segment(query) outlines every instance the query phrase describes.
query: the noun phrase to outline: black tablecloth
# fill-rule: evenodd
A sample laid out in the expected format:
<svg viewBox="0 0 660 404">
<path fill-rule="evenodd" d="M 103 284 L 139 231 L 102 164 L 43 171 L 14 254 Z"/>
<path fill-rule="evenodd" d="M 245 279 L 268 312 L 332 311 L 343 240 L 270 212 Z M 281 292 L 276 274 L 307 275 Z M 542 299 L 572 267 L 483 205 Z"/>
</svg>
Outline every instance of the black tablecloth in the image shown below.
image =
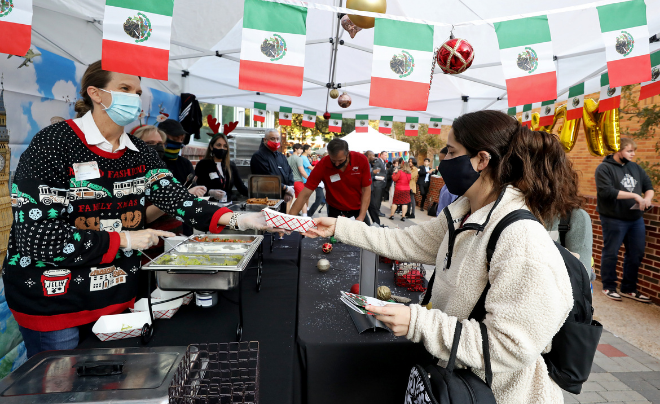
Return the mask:
<svg viewBox="0 0 660 404">
<path fill-rule="evenodd" d="M 296 233 L 281 240 L 276 240 L 273 253 L 269 253 L 270 236 L 264 239 L 264 266 L 261 292 L 256 292 L 256 269 L 248 269 L 243 279 L 243 312 L 244 316 L 243 341 L 260 341 L 260 404 L 279 404 L 292 402 L 293 369 L 296 358 L 294 350 L 298 270 L 297 264 L 300 241 L 300 235 Z M 235 341 L 235 334 L 238 321 L 238 307 L 229 300 L 238 301 L 238 291 L 221 292 L 218 306 L 204 309 L 194 306 L 194 299 L 189 306 L 183 306 L 170 320 L 156 320 L 154 337 L 148 346 L 184 346 L 194 343 Z M 104 348 L 140 346 L 140 338 L 102 342 L 92 334 L 80 343 L 79 348 Z"/>
<path fill-rule="evenodd" d="M 421 344 L 414 344 L 402 337 L 396 337 L 386 331 L 358 333 L 344 304 L 339 300 L 340 290 L 349 291 L 351 286 L 359 281 L 360 259 L 360 249 L 344 244 L 335 244 L 331 254 L 323 254 L 321 247 L 327 239 L 302 239 L 299 283 L 298 326 L 297 337 L 299 360 L 297 371 L 300 372 L 301 385 L 296 387 L 296 401 L 308 404 L 337 403 L 403 403 L 410 368 L 416 363 L 427 364 L 434 361 Z M 389 286 L 394 295 L 409 297 L 417 301 L 418 293 L 407 292 L 404 288 L 395 287 L 391 265 L 380 264 L 377 284 Z M 331 269 L 323 274 L 315 267 L 320 258 L 327 258 L 331 264 Z"/>
</svg>

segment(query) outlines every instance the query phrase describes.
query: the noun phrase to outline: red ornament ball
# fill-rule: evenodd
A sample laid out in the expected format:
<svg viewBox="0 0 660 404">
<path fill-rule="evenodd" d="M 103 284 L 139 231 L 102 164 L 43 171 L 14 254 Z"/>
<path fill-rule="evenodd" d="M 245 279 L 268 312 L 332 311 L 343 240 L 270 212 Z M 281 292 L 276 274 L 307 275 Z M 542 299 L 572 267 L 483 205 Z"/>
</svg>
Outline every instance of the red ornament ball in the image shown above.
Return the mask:
<svg viewBox="0 0 660 404">
<path fill-rule="evenodd" d="M 360 293 L 359 284 L 358 282 L 351 287 L 350 292 L 354 294 L 358 294 Z"/>
<path fill-rule="evenodd" d="M 437 53 L 437 62 L 442 71 L 446 74 L 460 74 L 470 67 L 474 59 L 474 51 L 469 42 L 464 39 L 458 38 L 453 38 L 445 42 L 440 48 Z"/>
<path fill-rule="evenodd" d="M 323 115 L 323 116 L 325 120 L 329 120 L 331 118 L 331 114 L 330 113 L 326 111 Z"/>
<path fill-rule="evenodd" d="M 322 251 L 327 254 L 331 252 L 332 251 L 333 245 L 330 243 L 324 243 L 322 247 Z"/>
</svg>

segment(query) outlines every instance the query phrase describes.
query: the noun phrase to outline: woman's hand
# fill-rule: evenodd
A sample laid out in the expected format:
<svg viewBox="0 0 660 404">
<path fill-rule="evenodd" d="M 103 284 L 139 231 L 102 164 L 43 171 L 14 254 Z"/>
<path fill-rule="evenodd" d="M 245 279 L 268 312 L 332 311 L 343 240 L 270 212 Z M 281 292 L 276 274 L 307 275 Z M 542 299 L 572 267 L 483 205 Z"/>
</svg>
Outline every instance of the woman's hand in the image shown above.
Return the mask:
<svg viewBox="0 0 660 404">
<path fill-rule="evenodd" d="M 173 233 L 161 230 L 149 229 L 144 229 L 146 230 L 121 232 L 120 235 L 121 240 L 120 243 L 120 248 L 128 248 L 128 238 L 130 238 L 130 248 L 136 250 L 145 250 L 159 243 L 159 236 L 166 237 L 172 237 L 177 236 Z"/>
<path fill-rule="evenodd" d="M 407 336 L 410 322 L 411 311 L 409 306 L 389 304 L 383 307 L 368 305 L 364 309 L 373 313 L 377 314 L 376 319 L 384 323 L 389 328 L 390 328 L 395 336 Z"/>
<path fill-rule="evenodd" d="M 335 218 L 324 217 L 315 219 L 313 220 L 316 224 L 316 229 L 312 228 L 303 234 L 304 236 L 312 238 L 321 237 L 325 238 L 333 236 L 335 232 L 335 228 L 337 219 Z"/>
<path fill-rule="evenodd" d="M 204 186 L 195 186 L 197 187 L 193 187 L 188 190 L 190 194 L 197 196 L 197 197 L 201 197 L 205 195 L 207 191 L 207 188 Z"/>
</svg>

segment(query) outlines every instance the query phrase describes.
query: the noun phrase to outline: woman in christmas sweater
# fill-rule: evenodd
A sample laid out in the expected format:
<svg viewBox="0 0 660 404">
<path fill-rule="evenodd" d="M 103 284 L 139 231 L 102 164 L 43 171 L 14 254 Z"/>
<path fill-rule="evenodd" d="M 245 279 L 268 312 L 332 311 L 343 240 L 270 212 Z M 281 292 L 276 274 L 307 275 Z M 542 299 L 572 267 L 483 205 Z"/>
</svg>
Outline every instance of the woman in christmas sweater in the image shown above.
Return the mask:
<svg viewBox="0 0 660 404">
<path fill-rule="evenodd" d="M 166 168 L 155 152 L 140 140 L 125 133 L 123 127 L 136 119 L 141 110 L 139 77 L 104 71 L 99 61 L 89 66 L 82 79 L 81 99 L 76 105 L 78 119 L 57 123 L 40 131 L 20 158 L 12 188 L 12 196 L 14 219 L 3 273 L 7 302 L 20 327 L 29 356 L 45 350 L 74 349 L 79 341 L 78 326 L 94 322 L 103 315 L 118 314 L 133 306 L 136 294 L 141 251 L 158 242 L 158 236 L 172 236 L 167 232 L 144 229 L 146 220 L 145 207 L 147 199 L 159 208 L 202 231 L 219 233 L 226 224 L 238 229 L 267 229 L 261 213 L 238 216 L 226 208 L 221 209 L 188 193 Z"/>
</svg>

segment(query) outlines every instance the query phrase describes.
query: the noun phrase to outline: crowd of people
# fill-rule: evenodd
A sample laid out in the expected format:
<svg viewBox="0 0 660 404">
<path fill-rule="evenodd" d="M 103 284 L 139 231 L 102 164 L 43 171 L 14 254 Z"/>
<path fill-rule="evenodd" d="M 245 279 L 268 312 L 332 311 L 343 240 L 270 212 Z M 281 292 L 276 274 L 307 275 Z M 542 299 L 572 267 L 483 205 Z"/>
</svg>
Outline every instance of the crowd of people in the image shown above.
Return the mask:
<svg viewBox="0 0 660 404">
<path fill-rule="evenodd" d="M 427 158 L 420 167 L 414 157 L 389 161 L 386 153 L 351 151 L 347 142 L 337 137 L 328 143 L 325 155 L 314 154 L 309 145 L 294 144 L 288 159 L 281 151 L 281 133 L 269 129 L 250 161 L 251 174 L 279 176 L 282 198 L 291 203 L 288 214 L 314 215 L 320 207 L 328 211 L 305 236 L 330 237 L 402 261 L 436 265 L 435 280 L 427 292 L 431 310 L 417 304 L 368 308 L 397 335 L 422 344 L 436 357 L 447 361 L 458 319 L 463 333 L 456 357 L 482 377 L 485 363 L 481 342 L 487 332 L 493 375 L 492 389 L 498 402 L 562 402 L 562 392 L 550 377 L 542 355 L 574 306 L 571 285 L 564 261 L 553 241 L 553 230 L 566 248 L 578 256 L 591 277 L 591 224 L 578 191 L 578 175 L 555 135 L 532 130 L 497 110 L 466 113 L 454 121 L 436 169 Z M 76 103 L 77 119 L 52 124 L 38 133 L 21 157 L 15 176 L 13 193 L 28 202 L 13 204 L 14 218 L 3 275 L 7 301 L 20 327 L 30 357 L 44 350 L 75 349 L 82 329 L 103 315 L 120 313 L 132 306 L 138 293 L 141 254 L 158 254 L 160 238 L 199 231 L 217 233 L 227 226 L 237 230 L 270 230 L 260 212 L 240 214 L 205 201 L 206 197 L 225 202 L 233 191 L 247 197 L 248 191 L 231 156 L 227 134 L 219 133 L 212 136 L 204 157 L 196 166 L 180 154 L 186 133 L 179 122 L 169 119 L 156 126 L 142 126 L 131 137 L 123 129 L 140 114 L 140 77 L 103 71 L 100 61 L 90 65 L 82 78 L 81 99 Z M 654 194 L 651 181 L 643 169 L 632 161 L 637 146 L 631 139 L 621 139 L 621 150 L 606 158 L 596 171 L 598 206 L 604 241 L 601 268 L 604 295 L 618 301 L 624 296 L 642 302 L 650 301 L 637 288 L 638 271 L 645 247 L 644 211 L 651 206 Z M 445 184 L 431 213 L 437 218 L 401 230 L 381 227 L 383 199 L 391 200 L 390 221 L 400 212 L 400 221 L 415 217 L 416 194 L 420 193 L 422 208 L 429 197 L 431 177 L 439 173 Z M 486 244 L 495 227 L 508 213 L 520 209 L 530 211 L 539 221 L 518 220 L 503 231 L 491 259 L 487 263 Z M 468 319 L 486 285 L 490 285 L 485 300 L 485 317 L 476 321 Z M 622 243 L 625 247 L 621 288 L 617 291 L 617 254 Z M 112 273 L 112 281 L 98 283 L 92 273 Z M 69 196 L 44 202 L 44 192 Z M 314 193 L 314 204 L 306 206 Z"/>
</svg>

